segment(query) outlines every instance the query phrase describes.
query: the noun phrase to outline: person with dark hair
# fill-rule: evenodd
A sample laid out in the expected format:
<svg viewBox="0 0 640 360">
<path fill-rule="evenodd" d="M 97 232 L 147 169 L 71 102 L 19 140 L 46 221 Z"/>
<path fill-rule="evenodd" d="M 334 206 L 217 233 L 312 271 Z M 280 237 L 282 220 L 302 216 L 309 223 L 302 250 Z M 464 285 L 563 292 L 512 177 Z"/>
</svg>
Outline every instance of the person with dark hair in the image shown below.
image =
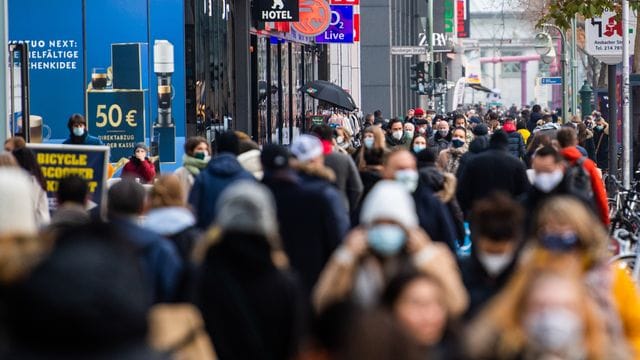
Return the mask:
<svg viewBox="0 0 640 360">
<path fill-rule="evenodd" d="M 532 161 L 532 168 L 534 172 L 533 185 L 525 194 L 521 196 L 520 201 L 527 213 L 525 228 L 527 231 L 531 228 L 538 210 L 546 201 L 552 197 L 560 195 L 567 195 L 572 196 L 583 202 L 593 210 L 595 205 L 591 199 L 576 191 L 569 185 L 569 180 L 565 175 L 567 169 L 564 159 L 559 151 L 548 145 L 540 148 L 535 152 Z"/>
<path fill-rule="evenodd" d="M 509 141 L 508 148 L 509 152 L 515 157 L 519 159 L 524 159 L 526 153 L 525 142 L 521 134 L 517 130 L 516 125 L 513 119 L 507 118 L 504 123 L 502 129 L 508 136 Z"/>
<path fill-rule="evenodd" d="M 195 177 L 206 167 L 211 158 L 210 146 L 205 138 L 198 136 L 194 136 L 187 139 L 184 146 L 183 165 L 174 172 L 174 173 L 179 179 L 182 185 L 185 198 L 186 201 L 195 181 Z"/>
<path fill-rule="evenodd" d="M 458 341 L 456 328 L 457 318 L 450 313 L 443 285 L 438 279 L 430 275 L 413 270 L 410 270 L 391 279 L 381 297 L 381 304 L 383 308 L 392 314 L 397 322 L 420 347 L 428 359 L 458 359 L 462 355 Z"/>
<path fill-rule="evenodd" d="M 531 133 L 527 128 L 526 124 L 526 120 L 522 119 L 521 119 L 516 122 L 516 127 L 517 131 L 522 137 L 525 144 L 525 145 L 528 144 L 528 141 L 531 135 Z"/>
<path fill-rule="evenodd" d="M 198 228 L 205 230 L 207 229 L 215 217 L 215 205 L 218 198 L 224 189 L 232 183 L 241 179 L 250 179 L 255 180 L 252 174 L 245 170 L 238 161 L 237 157 L 239 150 L 239 141 L 236 134 L 232 131 L 227 131 L 218 135 L 214 144 L 216 151 L 215 157 L 210 160 L 206 168 L 199 173 L 194 182 L 188 200 L 196 215 Z"/>
<path fill-rule="evenodd" d="M 520 205 L 504 193 L 495 192 L 474 204 L 470 217 L 470 226 L 472 241 L 472 250 L 470 256 L 460 261 L 460 267 L 464 284 L 470 296 L 470 305 L 465 315 L 465 319 L 472 319 L 490 299 L 500 292 L 507 283 L 516 269 L 516 265 L 524 243 L 522 225 L 524 218 L 524 212 Z"/>
<path fill-rule="evenodd" d="M 349 155 L 339 152 L 333 142 L 333 129 L 328 125 L 324 124 L 314 126 L 310 131 L 320 139 L 323 145 L 324 162 L 326 166 L 334 172 L 336 178 L 335 183 L 341 194 L 345 203 L 347 210 L 351 211 L 357 207 L 362 196 L 363 189 L 363 185 L 358 173 L 355 163 Z"/>
<path fill-rule="evenodd" d="M 23 137 L 19 136 L 15 136 L 8 139 L 4 142 L 4 150 L 7 152 L 11 152 L 16 149 L 26 147 L 26 143 Z"/>
<path fill-rule="evenodd" d="M 596 206 L 597 213 L 604 226 L 608 226 L 610 222 L 607 195 L 601 175 L 595 162 L 580 153 L 576 146 L 578 142 L 576 131 L 572 128 L 564 128 L 558 131 L 557 139 L 561 149 L 561 154 L 569 166 L 571 186 L 575 187 L 577 191 L 584 192 L 586 197 L 590 198 Z"/>
<path fill-rule="evenodd" d="M 527 128 L 531 133 L 536 128 L 538 121 L 542 119 L 543 115 L 541 111 L 541 106 L 537 104 L 532 107 L 532 111 L 527 122 Z"/>
<path fill-rule="evenodd" d="M 155 166 L 147 156 L 148 152 L 148 148 L 144 142 L 140 142 L 135 145 L 134 149 L 134 153 L 124 167 L 121 175 L 123 178 L 130 177 L 139 179 L 141 183 L 146 184 L 152 183 L 156 175 Z"/>
<path fill-rule="evenodd" d="M 527 191 L 530 185 L 523 162 L 510 155 L 508 151 L 508 136 L 500 130 L 494 133 L 490 140 L 490 148 L 469 161 L 461 174 L 457 191 L 457 198 L 464 213 L 468 216 L 475 201 L 487 196 L 495 191 L 504 191 L 513 196 L 518 196 Z"/>
<path fill-rule="evenodd" d="M 173 243 L 159 235 L 138 225 L 138 219 L 143 213 L 146 193 L 142 185 L 130 179 L 123 179 L 110 187 L 108 194 L 108 214 L 109 222 L 120 232 L 127 235 L 128 244 L 132 246 L 138 259 L 142 266 L 143 273 L 154 303 L 173 301 L 178 296 L 177 291 L 183 271 L 183 264 Z"/>
<path fill-rule="evenodd" d="M 64 178 L 59 181 L 58 190 L 56 194 L 57 204 L 57 208 L 51 218 L 50 228 L 57 230 L 71 226 L 75 226 L 88 223 L 90 218 L 87 208 L 89 197 L 88 184 L 85 179 L 77 175 L 71 175 Z"/>
<path fill-rule="evenodd" d="M 467 138 L 466 136 L 467 130 L 463 127 L 456 127 L 451 134 L 451 138 L 450 147 L 441 151 L 438 156 L 438 164 L 443 171 L 453 174 L 456 174 L 459 167 L 461 158 L 468 150 Z"/>
<path fill-rule="evenodd" d="M 404 135 L 404 126 L 402 120 L 394 118 L 389 121 L 388 127 L 388 131 L 386 137 L 386 142 L 387 146 L 391 147 L 400 146 L 406 146 L 407 140 Z"/>
<path fill-rule="evenodd" d="M 336 225 L 340 223 L 335 217 L 341 215 L 334 212 L 332 206 L 332 198 L 327 197 L 323 191 L 305 183 L 289 164 L 290 154 L 286 147 L 278 145 L 265 145 L 261 155 L 261 160 L 265 175 L 262 181 L 271 191 L 274 196 L 276 205 L 280 236 L 286 253 L 291 263 L 292 268 L 297 271 L 306 294 L 309 296 L 325 264 L 348 230 L 346 226 L 342 230 Z"/>
<path fill-rule="evenodd" d="M 587 155 L 591 160 L 595 161 L 595 148 L 594 135 L 592 130 L 588 129 L 586 124 L 583 122 L 578 122 L 576 127 L 578 134 L 578 145 L 585 149 L 587 153 Z"/>
<path fill-rule="evenodd" d="M 87 129 L 87 123 L 85 119 L 82 115 L 76 113 L 70 116 L 68 120 L 67 127 L 69 131 L 69 137 L 62 144 L 87 145 L 105 145 L 98 137 L 90 136 Z"/>
<path fill-rule="evenodd" d="M 210 335 L 219 359 L 292 359 L 296 357 L 304 330 L 303 325 L 306 312 L 304 298 L 296 278 L 289 272 L 286 256 L 279 241 L 276 208 L 273 197 L 265 186 L 255 181 L 240 180 L 225 189 L 217 202 L 215 225 L 219 232 L 209 232 L 203 240 L 201 248 L 195 253 L 202 264 L 197 283 L 198 305 L 202 312 L 206 330 Z"/>
<path fill-rule="evenodd" d="M 31 175 L 32 185 L 32 199 L 36 213 L 36 222 L 38 226 L 44 226 L 50 223 L 50 214 L 49 203 L 47 197 L 47 184 L 40 166 L 37 161 L 35 154 L 29 148 L 23 147 L 14 150 L 12 153 L 19 166 Z"/>
</svg>

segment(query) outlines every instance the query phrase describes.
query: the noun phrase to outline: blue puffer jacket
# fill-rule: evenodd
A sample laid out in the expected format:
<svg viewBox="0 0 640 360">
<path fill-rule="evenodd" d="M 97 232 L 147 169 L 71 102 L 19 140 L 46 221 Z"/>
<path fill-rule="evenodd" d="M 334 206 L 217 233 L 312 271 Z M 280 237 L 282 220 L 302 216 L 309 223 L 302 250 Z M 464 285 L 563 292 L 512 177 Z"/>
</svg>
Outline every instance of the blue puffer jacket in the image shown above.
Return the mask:
<svg viewBox="0 0 640 360">
<path fill-rule="evenodd" d="M 210 161 L 206 168 L 197 176 L 189 196 L 189 203 L 196 213 L 197 222 L 196 223 L 197 227 L 204 230 L 208 228 L 211 224 L 215 217 L 215 211 L 216 203 L 221 193 L 225 190 L 227 186 L 240 179 L 255 180 L 255 178 L 241 166 L 234 155 L 230 153 L 221 153 Z"/>
<path fill-rule="evenodd" d="M 526 148 L 523 137 L 520 133 L 516 132 L 508 133 L 508 152 L 512 155 L 519 159 L 524 159 L 526 152 Z"/>
<path fill-rule="evenodd" d="M 71 137 L 67 138 L 63 143 L 64 144 L 70 144 L 91 145 L 104 145 L 104 143 L 97 137 L 86 134 L 86 137 L 85 135 L 83 140 L 82 137 L 75 137 L 79 140 L 75 141 L 74 142 L 73 137 Z"/>
</svg>

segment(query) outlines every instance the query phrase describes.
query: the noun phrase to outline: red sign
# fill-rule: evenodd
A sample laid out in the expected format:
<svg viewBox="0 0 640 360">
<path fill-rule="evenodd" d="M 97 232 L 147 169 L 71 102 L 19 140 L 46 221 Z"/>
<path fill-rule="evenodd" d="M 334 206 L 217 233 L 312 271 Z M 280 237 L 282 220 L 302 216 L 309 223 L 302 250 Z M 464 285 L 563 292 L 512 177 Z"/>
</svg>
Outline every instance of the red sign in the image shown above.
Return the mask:
<svg viewBox="0 0 640 360">
<path fill-rule="evenodd" d="M 331 0 L 331 5 L 359 5 L 360 0 Z"/>
<path fill-rule="evenodd" d="M 468 0 L 456 0 L 456 9 L 457 31 L 457 38 L 469 38 L 470 23 L 469 14 L 469 7 Z"/>
<path fill-rule="evenodd" d="M 354 42 L 359 42 L 360 40 L 360 14 L 354 14 L 353 22 L 354 28 Z"/>
<path fill-rule="evenodd" d="M 331 10 L 329 4 L 324 0 L 301 0 L 299 10 L 300 13 L 298 22 L 293 23 L 294 29 L 300 34 L 308 36 L 316 36 L 322 34 L 329 27 L 331 20 Z"/>
</svg>

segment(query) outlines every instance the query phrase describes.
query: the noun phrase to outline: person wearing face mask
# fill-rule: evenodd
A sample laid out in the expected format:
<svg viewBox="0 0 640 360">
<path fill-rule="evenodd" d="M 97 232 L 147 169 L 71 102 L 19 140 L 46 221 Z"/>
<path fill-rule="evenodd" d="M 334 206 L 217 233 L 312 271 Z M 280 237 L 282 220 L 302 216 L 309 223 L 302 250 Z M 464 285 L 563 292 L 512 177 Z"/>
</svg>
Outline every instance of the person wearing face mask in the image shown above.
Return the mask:
<svg viewBox="0 0 640 360">
<path fill-rule="evenodd" d="M 350 232 L 340 247 L 334 253 L 322 274 L 314 292 L 313 301 L 316 311 L 321 311 L 331 304 L 350 299 L 363 306 L 370 307 L 374 306 L 391 278 L 404 269 L 414 268 L 439 280 L 443 287 L 448 306 L 448 313 L 454 316 L 461 314 L 466 308 L 468 300 L 453 255 L 444 244 L 431 241 L 430 237 L 420 229 L 415 211 L 414 202 L 405 187 L 395 181 L 382 180 L 376 185 L 364 202 L 360 218 L 361 225 Z"/>
<path fill-rule="evenodd" d="M 435 130 L 433 135 L 429 139 L 429 147 L 437 149 L 438 153 L 450 147 L 451 135 L 449 129 L 449 123 L 443 119 L 435 123 Z"/>
<path fill-rule="evenodd" d="M 454 254 L 456 250 L 456 240 L 457 236 L 455 224 L 451 214 L 445 204 L 436 197 L 428 184 L 420 182 L 416 159 L 410 152 L 403 148 L 395 149 L 386 157 L 382 174 L 384 179 L 396 181 L 403 185 L 413 196 L 416 211 L 420 225 L 434 241 L 446 243 Z"/>
<path fill-rule="evenodd" d="M 135 145 L 134 149 L 134 153 L 124 167 L 121 175 L 123 178 L 130 177 L 139 179 L 141 183 L 146 184 L 152 183 L 156 175 L 156 171 L 154 165 L 147 156 L 148 152 L 148 149 L 145 143 L 141 142 Z"/>
<path fill-rule="evenodd" d="M 525 228 L 529 230 L 535 214 L 544 202 L 554 196 L 561 195 L 573 196 L 583 202 L 588 206 L 593 208 L 594 204 L 587 198 L 580 193 L 572 190 L 565 175 L 566 168 L 564 160 L 559 152 L 553 147 L 548 145 L 540 148 L 535 152 L 532 161 L 532 169 L 534 173 L 533 182 L 533 186 L 520 198 L 520 202 L 527 212 L 527 220 Z"/>
<path fill-rule="evenodd" d="M 404 125 L 400 119 L 395 118 L 390 120 L 389 125 L 389 132 L 387 135 L 386 140 L 388 147 L 402 146 L 406 147 L 406 140 L 404 130 Z"/>
<path fill-rule="evenodd" d="M 386 152 L 386 142 L 383 130 L 376 126 L 369 126 L 363 130 L 362 135 L 362 144 L 359 148 L 354 155 L 354 159 L 357 167 L 360 171 L 368 165 L 365 160 L 365 154 L 370 151 L 379 152 Z"/>
<path fill-rule="evenodd" d="M 404 130 L 403 139 L 405 144 L 404 144 L 407 149 L 411 150 L 412 142 L 416 134 L 415 131 L 415 126 L 414 124 L 410 122 L 406 122 L 404 125 Z"/>
<path fill-rule="evenodd" d="M 476 316 L 487 303 L 503 289 L 515 271 L 517 261 L 520 255 L 523 244 L 523 238 L 522 223 L 524 219 L 524 211 L 519 204 L 502 193 L 494 193 L 490 197 L 476 202 L 472 210 L 470 225 L 472 241 L 472 251 L 470 256 L 459 261 L 464 284 L 470 296 L 470 304 L 464 318 L 470 319 Z"/>
<path fill-rule="evenodd" d="M 551 268 L 544 266 L 538 266 L 521 270 L 508 285 L 501 296 L 491 303 L 483 314 L 472 322 L 465 337 L 468 358 L 505 360 L 510 359 L 556 359 L 571 360 L 594 359 L 632 359 L 631 354 L 624 340 L 607 333 L 605 316 L 599 311 L 595 302 L 589 298 L 589 292 L 574 269 Z"/>
<path fill-rule="evenodd" d="M 421 118 L 419 118 L 415 119 L 415 133 L 426 137 L 427 138 L 431 137 L 433 133 L 430 121 L 429 119 Z"/>
<path fill-rule="evenodd" d="M 596 120 L 593 129 L 593 137 L 595 145 L 595 150 L 594 154 L 596 163 L 600 169 L 608 169 L 609 157 L 609 125 L 601 115 Z"/>
<path fill-rule="evenodd" d="M 191 137 L 186 140 L 184 147 L 185 152 L 183 156 L 183 166 L 177 169 L 174 173 L 179 179 L 184 191 L 183 193 L 186 201 L 195 180 L 195 178 L 207 165 L 210 159 L 210 148 L 206 139 L 198 136 L 196 137 Z"/>
<path fill-rule="evenodd" d="M 82 115 L 78 114 L 74 114 L 69 118 L 67 126 L 69 130 L 69 137 L 62 144 L 89 145 L 105 145 L 99 138 L 89 135 L 87 129 L 87 123 L 85 119 Z"/>
<path fill-rule="evenodd" d="M 423 150 L 427 149 L 427 138 L 424 136 L 419 134 L 414 137 L 411 143 L 411 149 L 412 153 L 417 155 L 419 153 Z"/>
<path fill-rule="evenodd" d="M 574 183 L 575 191 L 579 191 L 583 192 L 585 197 L 589 197 L 589 201 L 594 203 L 601 222 L 607 227 L 610 222 L 607 195 L 602 178 L 601 173 L 594 162 L 581 153 L 577 148 L 578 140 L 576 131 L 572 128 L 563 128 L 557 132 L 557 140 L 561 148 L 561 154 L 570 168 L 568 172 L 572 178 L 572 182 Z M 579 177 L 585 182 L 582 187 L 578 187 L 576 179 L 580 180 Z"/>
<path fill-rule="evenodd" d="M 453 174 L 456 174 L 462 157 L 468 150 L 468 146 L 466 142 L 466 129 L 462 127 L 457 127 L 452 133 L 452 139 L 449 148 L 440 152 L 438 159 L 438 164 L 443 171 Z"/>
</svg>

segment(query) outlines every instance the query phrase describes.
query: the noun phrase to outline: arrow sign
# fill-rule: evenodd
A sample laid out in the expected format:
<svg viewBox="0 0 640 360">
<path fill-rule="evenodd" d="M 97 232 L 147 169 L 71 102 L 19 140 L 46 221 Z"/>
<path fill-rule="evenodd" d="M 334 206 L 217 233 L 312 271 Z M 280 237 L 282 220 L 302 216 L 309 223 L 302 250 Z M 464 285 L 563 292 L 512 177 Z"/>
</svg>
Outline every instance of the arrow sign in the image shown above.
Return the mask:
<svg viewBox="0 0 640 360">
<path fill-rule="evenodd" d="M 542 77 L 541 80 L 541 85 L 561 85 L 562 83 L 562 78 L 560 77 Z"/>
</svg>

